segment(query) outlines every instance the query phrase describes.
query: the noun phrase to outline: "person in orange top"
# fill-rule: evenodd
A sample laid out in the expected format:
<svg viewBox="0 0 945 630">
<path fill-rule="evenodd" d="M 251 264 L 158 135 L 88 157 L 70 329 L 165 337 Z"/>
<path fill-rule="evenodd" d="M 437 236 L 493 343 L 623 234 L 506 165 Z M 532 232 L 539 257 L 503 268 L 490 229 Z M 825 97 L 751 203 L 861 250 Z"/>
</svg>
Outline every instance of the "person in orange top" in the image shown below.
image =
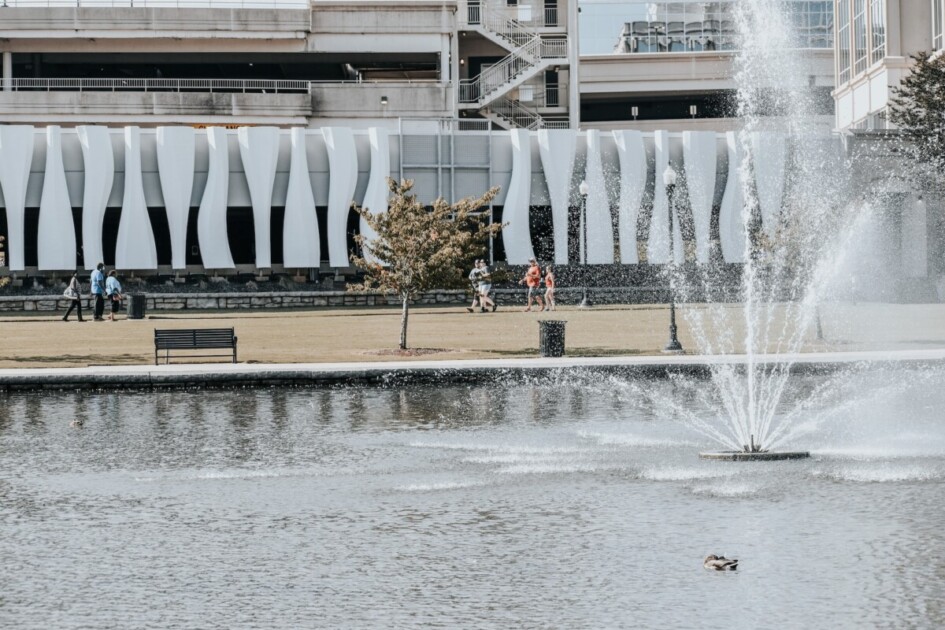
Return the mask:
<svg viewBox="0 0 945 630">
<path fill-rule="evenodd" d="M 526 284 L 528 288 L 527 295 L 527 302 L 525 312 L 531 311 L 531 305 L 533 300 L 537 302 L 540 310 L 544 310 L 544 304 L 540 294 L 541 272 L 541 268 L 533 257 L 530 261 L 530 266 L 525 276 L 520 280 L 519 284 Z"/>
<path fill-rule="evenodd" d="M 545 295 L 545 301 L 546 303 L 545 310 L 554 311 L 556 310 L 555 301 L 555 277 L 552 266 L 546 266 L 545 283 L 546 288 Z"/>
</svg>

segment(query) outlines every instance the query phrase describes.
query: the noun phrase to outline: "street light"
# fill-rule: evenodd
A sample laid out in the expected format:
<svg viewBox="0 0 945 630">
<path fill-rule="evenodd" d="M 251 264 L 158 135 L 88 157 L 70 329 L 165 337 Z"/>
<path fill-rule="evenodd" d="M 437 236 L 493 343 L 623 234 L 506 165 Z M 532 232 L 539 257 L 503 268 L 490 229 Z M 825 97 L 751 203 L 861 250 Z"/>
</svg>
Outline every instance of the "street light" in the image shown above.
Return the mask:
<svg viewBox="0 0 945 630">
<path fill-rule="evenodd" d="M 586 223 L 587 197 L 589 193 L 589 186 L 584 179 L 579 186 L 579 190 L 582 200 L 581 227 L 582 229 L 582 263 L 583 293 L 583 297 L 579 306 L 582 308 L 590 308 L 592 304 L 588 296 L 587 283 L 587 227 Z"/>
<path fill-rule="evenodd" d="M 670 339 L 663 351 L 669 353 L 681 353 L 683 349 L 677 337 L 677 330 L 675 308 L 675 294 L 672 279 L 672 266 L 675 262 L 674 251 L 674 221 L 675 189 L 677 173 L 669 164 L 663 174 L 663 180 L 666 187 L 668 199 L 669 250 L 670 280 L 670 323 L 669 327 Z"/>
</svg>

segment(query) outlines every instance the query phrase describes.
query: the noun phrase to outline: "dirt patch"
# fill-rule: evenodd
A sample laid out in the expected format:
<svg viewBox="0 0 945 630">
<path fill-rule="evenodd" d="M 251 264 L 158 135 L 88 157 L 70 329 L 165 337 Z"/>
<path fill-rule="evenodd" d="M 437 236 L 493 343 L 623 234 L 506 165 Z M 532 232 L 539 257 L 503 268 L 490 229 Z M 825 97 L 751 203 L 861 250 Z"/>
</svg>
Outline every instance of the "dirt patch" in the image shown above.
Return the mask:
<svg viewBox="0 0 945 630">
<path fill-rule="evenodd" d="M 416 348 L 398 349 L 385 349 L 365 352 L 366 355 L 383 356 L 398 356 L 409 357 L 424 356 L 436 354 L 452 352 L 454 350 L 439 348 Z"/>
<path fill-rule="evenodd" d="M 27 356 L 18 356 L 3 359 L 17 363 L 58 364 L 73 366 L 114 365 L 131 365 L 140 364 L 144 361 L 141 354 L 113 354 L 112 355 L 96 354 L 75 355 L 71 354 L 58 354 Z"/>
</svg>

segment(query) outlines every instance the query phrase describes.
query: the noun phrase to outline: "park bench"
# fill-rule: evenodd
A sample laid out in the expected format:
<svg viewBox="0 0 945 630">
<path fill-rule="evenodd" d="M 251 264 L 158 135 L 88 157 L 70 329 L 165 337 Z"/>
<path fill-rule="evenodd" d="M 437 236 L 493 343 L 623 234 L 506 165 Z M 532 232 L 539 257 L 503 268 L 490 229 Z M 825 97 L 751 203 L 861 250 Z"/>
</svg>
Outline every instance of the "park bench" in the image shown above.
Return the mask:
<svg viewBox="0 0 945 630">
<path fill-rule="evenodd" d="M 234 328 L 206 328 L 202 329 L 180 329 L 154 330 L 155 358 L 155 365 L 159 365 L 160 351 L 164 351 L 165 364 L 170 363 L 171 351 L 214 350 L 232 350 L 232 363 L 237 363 L 237 338 L 234 333 Z M 187 354 L 187 358 L 221 358 L 228 355 L 217 353 L 215 354 Z"/>
</svg>

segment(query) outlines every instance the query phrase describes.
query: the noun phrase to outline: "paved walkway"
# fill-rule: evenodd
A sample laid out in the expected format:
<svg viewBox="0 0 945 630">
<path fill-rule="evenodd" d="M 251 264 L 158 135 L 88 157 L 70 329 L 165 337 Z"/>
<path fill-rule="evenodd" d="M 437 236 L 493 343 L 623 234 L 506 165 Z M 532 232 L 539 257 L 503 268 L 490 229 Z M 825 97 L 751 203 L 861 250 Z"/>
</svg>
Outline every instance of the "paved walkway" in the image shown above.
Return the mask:
<svg viewBox="0 0 945 630">
<path fill-rule="evenodd" d="M 234 327 L 239 338 L 239 361 L 250 364 L 325 364 L 364 364 L 391 363 L 385 369 L 395 369 L 395 362 L 526 359 L 538 355 L 538 324 L 541 319 L 567 319 L 566 347 L 569 360 L 593 357 L 608 359 L 656 355 L 655 361 L 665 360 L 660 353 L 668 338 L 668 311 L 663 305 L 594 308 L 587 310 L 567 307 L 555 313 L 522 313 L 520 308 L 504 307 L 494 314 L 470 313 L 459 307 L 420 307 L 411 310 L 408 342 L 413 349 L 407 357 L 397 351 L 401 311 L 396 308 L 322 309 L 305 311 L 162 313 L 144 320 L 93 323 L 61 322 L 59 316 L 14 314 L 0 317 L 0 368 L 76 368 L 98 366 L 140 366 L 153 371 L 153 329 L 160 328 Z M 803 353 L 918 350 L 945 348 L 945 305 L 827 304 L 821 308 L 824 340 L 817 340 L 813 329 L 804 332 Z M 700 304 L 679 306 L 680 341 L 688 352 L 697 352 L 688 318 L 706 309 Z M 741 340 L 740 309 L 735 305 L 725 308 L 734 339 Z M 731 353 L 744 352 L 737 342 Z M 778 350 L 773 340 L 767 351 Z M 218 366 L 215 370 L 238 369 Z M 195 365 L 185 369 L 204 369 Z"/>
</svg>

